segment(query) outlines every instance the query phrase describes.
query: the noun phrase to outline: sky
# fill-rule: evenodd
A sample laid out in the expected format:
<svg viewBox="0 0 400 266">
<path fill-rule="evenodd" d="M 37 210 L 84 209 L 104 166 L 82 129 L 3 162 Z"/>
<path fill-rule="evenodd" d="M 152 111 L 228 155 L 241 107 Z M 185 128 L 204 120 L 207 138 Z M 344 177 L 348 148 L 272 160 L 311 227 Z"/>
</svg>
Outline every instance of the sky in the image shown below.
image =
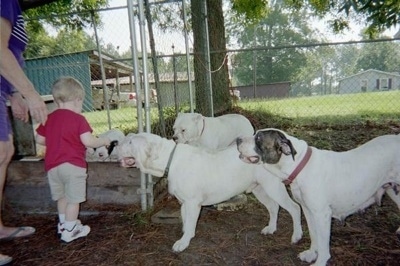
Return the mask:
<svg viewBox="0 0 400 266">
<path fill-rule="evenodd" d="M 128 50 L 131 44 L 128 13 L 126 8 L 101 12 L 103 25 L 103 28 L 98 30 L 99 37 L 106 43 L 112 43 L 115 47 L 119 46 L 121 52 Z M 162 44 L 156 47 L 156 49 L 164 54 L 172 54 L 173 52 L 180 53 L 185 53 L 185 40 L 182 33 L 164 33 L 154 28 L 155 44 Z M 118 7 L 123 7 L 127 6 L 127 0 L 111 0 L 109 3 L 109 8 Z M 138 41 L 137 45 L 140 51 L 140 34 L 138 16 L 134 16 L 134 20 L 136 28 L 136 34 Z M 147 31 L 147 24 L 145 25 L 146 33 L 146 39 L 149 38 Z M 147 51 L 149 51 L 149 44 L 147 41 Z M 138 3 L 134 0 L 134 4 Z M 175 49 L 171 49 L 173 45 Z"/>
<path fill-rule="evenodd" d="M 120 53 L 130 49 L 130 37 L 129 22 L 127 10 L 124 8 L 115 10 L 101 12 L 103 27 L 97 31 L 99 36 L 105 43 L 112 43 L 115 47 L 119 47 Z M 181 53 L 185 53 L 185 41 L 183 33 L 164 33 L 159 30 L 155 29 L 154 32 L 156 47 L 157 50 L 164 54 Z M 326 36 L 331 42 L 355 41 L 360 39 L 359 34 L 361 27 L 363 26 L 353 23 L 350 25 L 351 29 L 340 35 L 328 34 Z M 127 5 L 127 0 L 112 0 L 108 3 L 110 8 L 117 7 L 122 7 Z M 327 24 L 322 21 L 318 21 L 312 25 L 315 25 L 321 32 L 328 33 L 332 31 L 327 28 Z M 140 33 L 138 25 L 138 17 L 135 16 L 136 31 L 138 43 L 137 44 L 140 51 Z M 392 37 L 399 29 L 399 27 L 386 31 L 385 33 Z M 193 47 L 193 39 L 189 35 L 189 46 Z M 146 24 L 146 39 L 148 39 L 147 26 Z M 190 0 L 186 0 L 186 4 L 190 4 Z M 149 45 L 147 41 L 147 51 L 149 51 Z M 138 3 L 134 0 L 134 4 Z"/>
</svg>

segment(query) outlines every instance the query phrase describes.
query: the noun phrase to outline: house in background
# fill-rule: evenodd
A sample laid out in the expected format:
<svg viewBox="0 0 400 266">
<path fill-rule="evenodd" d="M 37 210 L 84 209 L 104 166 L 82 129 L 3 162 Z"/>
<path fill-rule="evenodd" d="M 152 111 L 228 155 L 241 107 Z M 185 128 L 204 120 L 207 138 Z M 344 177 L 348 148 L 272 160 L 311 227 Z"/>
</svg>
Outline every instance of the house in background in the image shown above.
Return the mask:
<svg viewBox="0 0 400 266">
<path fill-rule="evenodd" d="M 338 94 L 354 93 L 365 92 L 377 91 L 400 90 L 400 74 L 396 73 L 387 72 L 371 69 L 369 69 L 339 80 L 339 87 Z"/>
<path fill-rule="evenodd" d="M 238 86 L 230 88 L 233 90 L 238 90 L 242 99 L 265 98 L 285 98 L 289 97 L 291 87 L 291 83 L 288 81 L 284 82 L 280 82 L 267 84 L 257 84 L 257 86 L 250 85 L 246 86 Z"/>
<path fill-rule="evenodd" d="M 150 87 L 150 103 L 157 103 L 157 94 L 160 93 L 159 98 L 162 99 L 162 107 L 169 107 L 174 106 L 176 101 L 181 102 L 190 102 L 190 96 L 188 82 L 189 84 L 188 77 L 186 72 L 178 72 L 174 73 L 160 73 L 159 76 L 158 93 L 156 90 L 154 73 L 148 73 L 148 80 Z M 126 76 L 118 79 L 114 78 L 106 79 L 105 82 L 106 86 L 112 91 L 119 86 L 120 90 L 119 97 L 122 102 L 127 101 L 126 97 L 131 95 L 133 92 L 136 98 L 136 92 L 134 76 Z M 91 85 L 95 94 L 100 93 L 102 96 L 102 89 L 103 81 L 99 79 L 97 80 L 92 80 Z M 142 83 L 141 89 L 142 101 L 144 96 L 144 87 Z M 191 78 L 191 82 L 194 82 L 194 75 L 192 72 Z M 141 83 L 143 79 L 143 73 L 141 73 Z"/>
</svg>

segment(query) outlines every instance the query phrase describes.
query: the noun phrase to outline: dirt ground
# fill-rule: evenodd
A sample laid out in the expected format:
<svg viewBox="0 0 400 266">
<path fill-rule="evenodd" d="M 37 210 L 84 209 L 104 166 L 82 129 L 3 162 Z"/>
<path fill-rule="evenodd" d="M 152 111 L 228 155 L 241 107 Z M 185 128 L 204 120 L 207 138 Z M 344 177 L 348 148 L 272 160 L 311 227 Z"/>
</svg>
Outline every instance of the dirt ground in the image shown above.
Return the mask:
<svg viewBox="0 0 400 266">
<path fill-rule="evenodd" d="M 83 214 L 79 217 L 83 223 L 91 226 L 91 233 L 85 238 L 66 244 L 60 242 L 56 235 L 56 214 L 21 214 L 6 205 L 3 212 L 5 224 L 34 226 L 38 230 L 33 236 L 0 243 L 0 252 L 14 257 L 14 265 L 126 265 L 303 265 L 308 265 L 297 258 L 298 253 L 308 248 L 310 241 L 304 216 L 302 225 L 305 234 L 299 243 L 291 245 L 292 221 L 286 210 L 280 209 L 277 232 L 272 235 L 262 235 L 261 230 L 268 222 L 269 216 L 267 210 L 250 195 L 244 208 L 234 211 L 219 211 L 212 207 L 203 207 L 198 223 L 195 236 L 186 250 L 180 253 L 173 253 L 172 246 L 182 235 L 181 224 L 159 224 L 151 221 L 152 215 L 162 209 L 179 210 L 179 205 L 175 198 L 165 195 L 155 203 L 154 209 L 145 213 L 141 212 L 140 206 L 92 206 L 82 205 Z M 362 212 L 349 216 L 343 224 L 336 220 L 332 220 L 331 249 L 331 259 L 328 265 L 400 265 L 400 242 L 395 233 L 400 224 L 400 212 L 388 197 L 384 197 L 381 207 L 374 205 Z M 367 124 L 343 128 L 322 127 L 318 128 L 292 128 L 286 130 L 303 138 L 316 147 L 327 147 L 339 151 L 354 147 L 377 135 L 389 133 L 399 133 L 400 124 L 392 123 L 383 126 Z"/>
</svg>

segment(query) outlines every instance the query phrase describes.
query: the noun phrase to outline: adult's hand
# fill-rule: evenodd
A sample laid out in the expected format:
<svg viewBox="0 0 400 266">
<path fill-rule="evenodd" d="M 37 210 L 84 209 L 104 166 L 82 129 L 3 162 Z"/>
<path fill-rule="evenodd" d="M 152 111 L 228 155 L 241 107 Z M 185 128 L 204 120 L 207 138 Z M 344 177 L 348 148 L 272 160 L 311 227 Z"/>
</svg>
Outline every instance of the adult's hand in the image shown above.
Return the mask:
<svg viewBox="0 0 400 266">
<path fill-rule="evenodd" d="M 16 92 L 18 93 L 13 93 L 9 98 L 11 106 L 11 109 L 14 117 L 21 120 L 25 122 L 27 122 L 29 121 L 29 117 L 28 113 L 29 109 L 27 103 L 23 98 L 20 93 Z"/>
<path fill-rule="evenodd" d="M 47 119 L 48 111 L 43 99 L 42 98 L 36 91 L 32 91 L 32 92 L 23 95 L 28 104 L 29 111 L 34 120 L 39 123 L 44 124 L 46 124 L 45 123 Z"/>
</svg>

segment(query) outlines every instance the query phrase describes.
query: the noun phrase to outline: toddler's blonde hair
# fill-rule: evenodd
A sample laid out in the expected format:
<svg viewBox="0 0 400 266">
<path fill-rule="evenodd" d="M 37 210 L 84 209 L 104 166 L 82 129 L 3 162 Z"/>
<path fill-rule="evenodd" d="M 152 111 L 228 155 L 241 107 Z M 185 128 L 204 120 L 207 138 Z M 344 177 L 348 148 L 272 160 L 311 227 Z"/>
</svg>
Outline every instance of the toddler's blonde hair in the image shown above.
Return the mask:
<svg viewBox="0 0 400 266">
<path fill-rule="evenodd" d="M 81 83 L 76 79 L 72 77 L 67 76 L 65 77 L 61 77 L 54 82 L 52 86 L 52 94 L 55 102 L 59 103 L 62 102 L 68 102 L 76 100 L 83 100 L 85 96 L 85 91 Z"/>
</svg>

